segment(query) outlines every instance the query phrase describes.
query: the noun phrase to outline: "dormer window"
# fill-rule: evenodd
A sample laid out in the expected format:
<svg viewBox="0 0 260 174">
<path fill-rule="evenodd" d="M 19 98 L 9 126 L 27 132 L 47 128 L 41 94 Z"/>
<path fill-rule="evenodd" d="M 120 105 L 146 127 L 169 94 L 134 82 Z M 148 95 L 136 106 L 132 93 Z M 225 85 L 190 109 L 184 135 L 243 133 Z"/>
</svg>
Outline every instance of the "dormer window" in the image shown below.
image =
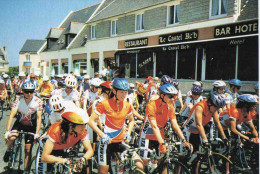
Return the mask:
<svg viewBox="0 0 260 174">
<path fill-rule="evenodd" d="M 0 55 L 0 60 L 4 60 L 4 56 L 2 55 Z"/>
</svg>

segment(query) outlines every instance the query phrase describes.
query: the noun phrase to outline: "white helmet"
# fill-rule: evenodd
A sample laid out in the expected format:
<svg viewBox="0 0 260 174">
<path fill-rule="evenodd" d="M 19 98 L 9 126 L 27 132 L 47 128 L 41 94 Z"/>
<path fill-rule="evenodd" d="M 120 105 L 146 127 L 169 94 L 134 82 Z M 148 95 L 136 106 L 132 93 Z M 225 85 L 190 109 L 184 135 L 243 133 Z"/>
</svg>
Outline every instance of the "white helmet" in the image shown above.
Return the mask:
<svg viewBox="0 0 260 174">
<path fill-rule="evenodd" d="M 9 77 L 8 74 L 4 74 L 3 77 L 4 78 L 8 78 Z"/>
<path fill-rule="evenodd" d="M 129 86 L 130 88 L 134 88 L 136 86 L 132 83 L 130 83 Z"/>
<path fill-rule="evenodd" d="M 72 75 L 68 75 L 65 79 L 65 84 L 67 87 L 74 88 L 76 86 L 77 82 L 76 78 Z"/>
<path fill-rule="evenodd" d="M 49 81 L 49 77 L 48 76 L 44 76 L 43 79 L 43 81 Z"/>
<path fill-rule="evenodd" d="M 216 81 L 212 84 L 214 87 L 225 87 L 226 85 L 226 83 L 224 81 L 218 80 Z"/>
<path fill-rule="evenodd" d="M 102 83 L 101 79 L 97 78 L 93 78 L 90 82 L 90 85 L 92 85 L 96 87 L 100 86 L 101 82 Z"/>
<path fill-rule="evenodd" d="M 37 72 L 33 73 L 36 75 L 34 76 L 39 76 L 39 73 Z"/>
<path fill-rule="evenodd" d="M 84 74 L 84 79 L 90 79 L 90 76 L 86 74 L 85 76 Z"/>
<path fill-rule="evenodd" d="M 201 87 L 201 83 L 198 81 L 194 81 L 192 84 L 192 85 L 199 86 Z"/>
<path fill-rule="evenodd" d="M 62 78 L 64 76 L 62 74 L 58 74 L 57 77 L 58 78 Z"/>
<path fill-rule="evenodd" d="M 21 77 L 26 76 L 24 72 L 22 71 L 17 75 Z"/>
<path fill-rule="evenodd" d="M 4 84 L 5 83 L 4 80 L 0 79 L 0 84 Z"/>
<path fill-rule="evenodd" d="M 50 99 L 50 106 L 53 112 L 54 111 L 60 111 L 64 108 L 63 101 L 64 101 L 62 97 L 63 96 L 57 95 L 53 95 Z"/>
</svg>

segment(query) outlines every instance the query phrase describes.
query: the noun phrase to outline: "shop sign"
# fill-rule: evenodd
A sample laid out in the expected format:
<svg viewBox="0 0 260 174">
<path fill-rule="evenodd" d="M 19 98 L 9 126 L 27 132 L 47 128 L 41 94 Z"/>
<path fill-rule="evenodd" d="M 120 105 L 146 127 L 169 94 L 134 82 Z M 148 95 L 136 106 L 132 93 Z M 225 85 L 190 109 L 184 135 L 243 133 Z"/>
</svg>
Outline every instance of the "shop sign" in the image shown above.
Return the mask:
<svg viewBox="0 0 260 174">
<path fill-rule="evenodd" d="M 233 39 L 229 41 L 229 44 L 232 45 L 240 45 L 245 43 L 245 39 L 239 39 L 237 40 Z"/>
<path fill-rule="evenodd" d="M 162 47 L 162 51 L 168 51 L 181 50 L 185 50 L 190 48 L 190 45 L 186 44 L 182 45 L 180 45 L 168 46 Z"/>
<path fill-rule="evenodd" d="M 128 40 L 125 41 L 125 48 L 130 48 L 134 47 L 147 46 L 148 44 L 148 38 L 141 38 L 143 39 Z"/>
<path fill-rule="evenodd" d="M 232 36 L 244 35 L 249 34 L 253 34 L 258 33 L 258 22 L 259 21 L 255 20 L 253 21 L 252 21 L 240 23 L 229 25 L 222 26 L 216 27 L 215 28 L 214 33 L 214 37 L 217 38 Z"/>
<path fill-rule="evenodd" d="M 189 41 L 197 40 L 198 38 L 198 30 L 191 30 L 193 31 L 188 31 L 184 32 L 176 33 L 165 35 L 163 35 L 159 36 L 159 44 L 164 44 L 173 43 Z"/>
</svg>

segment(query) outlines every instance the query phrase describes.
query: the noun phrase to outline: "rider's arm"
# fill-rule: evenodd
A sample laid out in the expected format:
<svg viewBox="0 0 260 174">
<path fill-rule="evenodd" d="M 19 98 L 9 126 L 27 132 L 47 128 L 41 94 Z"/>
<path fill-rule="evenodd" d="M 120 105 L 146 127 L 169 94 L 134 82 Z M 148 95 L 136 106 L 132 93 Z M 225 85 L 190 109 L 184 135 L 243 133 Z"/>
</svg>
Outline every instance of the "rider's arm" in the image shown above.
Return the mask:
<svg viewBox="0 0 260 174">
<path fill-rule="evenodd" d="M 213 118 L 214 122 L 220 133 L 222 138 L 225 139 L 226 139 L 226 137 L 222 126 L 219 120 L 219 116 L 218 111 L 215 111 L 213 114 Z"/>
<path fill-rule="evenodd" d="M 204 128 L 202 124 L 202 117 L 203 109 L 202 107 L 198 105 L 195 109 L 195 116 L 196 126 L 199 132 L 202 139 L 203 140 L 207 140 L 207 139 Z"/>
<path fill-rule="evenodd" d="M 128 126 L 128 132 L 130 136 L 132 131 L 132 130 L 134 126 L 135 122 L 134 118 L 132 113 L 131 113 L 127 116 L 129 121 Z"/>
<path fill-rule="evenodd" d="M 141 120 L 144 120 L 144 117 L 137 112 L 134 108 L 132 104 L 131 105 L 132 111 L 135 117 L 136 117 Z"/>
<path fill-rule="evenodd" d="M 85 152 L 84 156 L 86 159 L 87 160 L 91 158 L 94 154 L 94 152 L 92 148 L 91 144 L 88 138 L 84 139 L 82 142 L 83 146 L 86 151 L 86 154 Z"/>
<path fill-rule="evenodd" d="M 51 155 L 52 149 L 53 151 L 54 143 L 50 140 L 48 139 L 45 144 L 43 150 L 42 154 L 41 161 L 45 163 L 55 163 L 55 162 L 59 164 L 63 164 L 65 161 L 65 159 L 63 158 L 57 157 L 53 155 Z"/>
<path fill-rule="evenodd" d="M 186 139 L 185 138 L 178 124 L 176 119 L 170 119 L 172 126 L 174 130 L 182 141 Z"/>
<path fill-rule="evenodd" d="M 233 120 L 233 118 L 230 122 L 231 131 L 234 133 L 247 140 L 250 140 L 250 138 L 246 136 L 239 132 L 236 128 L 236 120 Z"/>
<path fill-rule="evenodd" d="M 41 126 L 42 116 L 42 111 L 40 110 L 41 111 L 37 111 L 37 120 L 36 133 L 37 134 L 39 135 Z"/>
<path fill-rule="evenodd" d="M 81 102 L 77 101 L 75 103 L 78 108 L 80 108 L 80 103 Z"/>
<path fill-rule="evenodd" d="M 18 108 L 12 108 L 11 111 L 10 115 L 8 119 L 6 127 L 6 131 L 10 131 L 10 130 L 12 123 L 13 120 L 18 110 Z"/>
<path fill-rule="evenodd" d="M 254 125 L 252 121 L 249 123 L 249 125 L 252 131 L 252 134 L 256 137 L 258 137 L 258 133 L 257 130 L 256 130 Z"/>
<path fill-rule="evenodd" d="M 99 116 L 100 115 L 98 115 L 94 112 L 92 112 L 92 114 L 89 120 L 89 125 L 93 130 L 95 132 L 102 138 L 105 134 L 100 130 L 95 122 L 97 119 L 98 121 Z"/>
<path fill-rule="evenodd" d="M 160 144 L 164 143 L 164 141 L 162 137 L 159 129 L 157 125 L 157 123 L 155 119 L 151 120 L 150 121 L 151 127 L 157 139 Z"/>
</svg>

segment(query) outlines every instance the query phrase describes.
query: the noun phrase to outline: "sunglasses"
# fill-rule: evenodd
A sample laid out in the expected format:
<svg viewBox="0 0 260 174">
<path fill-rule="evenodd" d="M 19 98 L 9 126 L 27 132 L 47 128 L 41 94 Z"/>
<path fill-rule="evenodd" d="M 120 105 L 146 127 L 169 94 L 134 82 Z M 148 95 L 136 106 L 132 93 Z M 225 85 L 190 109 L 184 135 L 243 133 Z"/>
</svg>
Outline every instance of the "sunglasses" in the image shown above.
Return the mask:
<svg viewBox="0 0 260 174">
<path fill-rule="evenodd" d="M 101 87 L 93 87 L 97 89 Z"/>
<path fill-rule="evenodd" d="M 74 89 L 71 87 L 65 87 L 68 89 Z"/>
<path fill-rule="evenodd" d="M 175 95 L 167 95 L 169 99 L 171 99 L 175 97 Z"/>
<path fill-rule="evenodd" d="M 222 91 L 226 89 L 224 88 L 217 88 Z"/>
<path fill-rule="evenodd" d="M 33 91 L 22 91 L 26 94 L 30 94 L 29 93 L 33 94 L 35 92 Z"/>
</svg>

